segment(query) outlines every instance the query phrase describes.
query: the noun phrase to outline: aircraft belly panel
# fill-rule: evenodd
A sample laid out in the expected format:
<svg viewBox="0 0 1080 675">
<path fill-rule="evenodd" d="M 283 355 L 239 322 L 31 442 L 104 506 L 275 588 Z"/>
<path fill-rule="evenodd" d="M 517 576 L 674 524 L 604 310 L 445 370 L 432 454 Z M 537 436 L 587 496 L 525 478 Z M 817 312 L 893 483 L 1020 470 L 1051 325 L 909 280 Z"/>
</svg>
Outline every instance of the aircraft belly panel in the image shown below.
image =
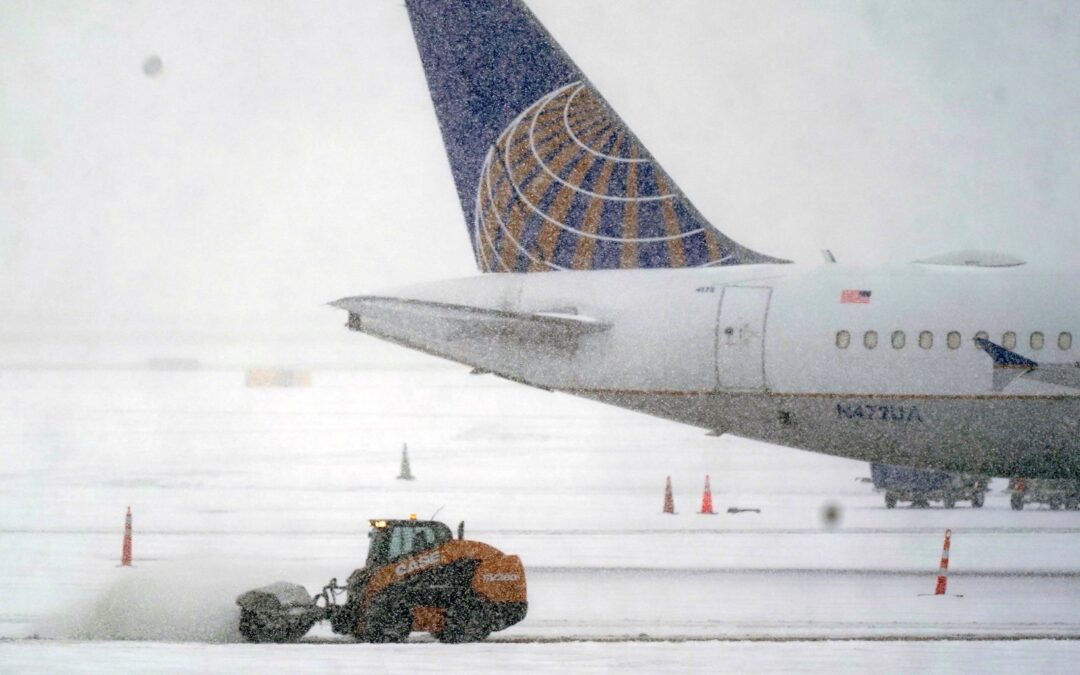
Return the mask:
<svg viewBox="0 0 1080 675">
<path fill-rule="evenodd" d="M 792 396 L 763 393 L 720 392 L 682 395 L 668 393 L 574 392 L 599 401 L 712 430 L 858 460 L 1005 476 L 1075 477 L 1080 474 L 1080 400 L 1074 398 L 1001 400 L 991 398 L 879 397 Z"/>
</svg>

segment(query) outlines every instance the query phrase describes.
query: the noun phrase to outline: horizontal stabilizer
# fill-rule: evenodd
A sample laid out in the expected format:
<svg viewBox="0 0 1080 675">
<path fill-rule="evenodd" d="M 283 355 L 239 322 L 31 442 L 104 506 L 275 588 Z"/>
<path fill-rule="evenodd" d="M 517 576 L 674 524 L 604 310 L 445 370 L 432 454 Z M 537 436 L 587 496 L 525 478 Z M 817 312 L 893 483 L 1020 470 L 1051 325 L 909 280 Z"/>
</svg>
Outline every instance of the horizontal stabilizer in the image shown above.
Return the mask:
<svg viewBox="0 0 1080 675">
<path fill-rule="evenodd" d="M 609 324 L 564 308 L 548 312 L 524 313 L 437 302 L 377 296 L 361 296 L 336 300 L 331 305 L 351 312 L 348 327 L 365 332 L 374 332 L 368 324 L 368 317 L 382 318 L 393 316 L 399 318 L 410 317 L 427 325 L 437 326 L 442 340 L 450 342 L 465 341 L 488 341 L 511 342 L 574 351 L 583 336 L 609 330 Z"/>
</svg>

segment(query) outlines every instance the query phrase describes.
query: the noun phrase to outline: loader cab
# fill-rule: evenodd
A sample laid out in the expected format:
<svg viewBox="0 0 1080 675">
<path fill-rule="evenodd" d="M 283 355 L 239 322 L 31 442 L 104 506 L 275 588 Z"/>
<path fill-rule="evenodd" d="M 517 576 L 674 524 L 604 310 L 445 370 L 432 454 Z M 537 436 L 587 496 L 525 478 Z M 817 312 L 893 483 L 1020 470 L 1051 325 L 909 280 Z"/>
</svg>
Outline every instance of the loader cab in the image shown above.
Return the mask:
<svg viewBox="0 0 1080 675">
<path fill-rule="evenodd" d="M 404 520 L 370 520 L 371 528 L 369 535 L 369 549 L 365 568 L 370 569 L 437 547 L 453 538 L 450 530 L 445 524 L 434 521 Z"/>
</svg>

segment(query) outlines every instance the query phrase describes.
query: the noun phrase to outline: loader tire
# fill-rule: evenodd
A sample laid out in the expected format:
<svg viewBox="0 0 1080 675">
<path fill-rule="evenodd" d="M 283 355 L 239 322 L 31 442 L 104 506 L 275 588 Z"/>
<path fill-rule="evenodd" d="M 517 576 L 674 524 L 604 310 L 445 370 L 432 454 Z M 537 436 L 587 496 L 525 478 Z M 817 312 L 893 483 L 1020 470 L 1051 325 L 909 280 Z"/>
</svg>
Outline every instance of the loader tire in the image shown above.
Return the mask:
<svg viewBox="0 0 1080 675">
<path fill-rule="evenodd" d="M 364 639 L 369 642 L 378 643 L 398 643 L 406 641 L 412 629 L 412 615 L 410 610 L 407 606 L 392 604 L 387 604 L 380 607 L 374 607 L 369 610 L 365 624 Z"/>
<path fill-rule="evenodd" d="M 1024 509 L 1024 502 L 1022 494 L 1016 494 L 1014 493 L 1011 497 L 1010 501 L 1012 509 L 1018 511 Z"/>
<path fill-rule="evenodd" d="M 943 502 L 944 508 L 949 509 L 953 509 L 956 505 L 956 501 L 955 497 L 951 495 L 944 496 Z"/>
<path fill-rule="evenodd" d="M 971 502 L 972 508 L 980 508 L 984 505 L 985 501 L 985 493 L 981 492 L 975 493 L 972 497 Z"/>
<path fill-rule="evenodd" d="M 467 601 L 461 601 L 448 608 L 446 612 L 444 630 L 435 635 L 440 642 L 452 644 L 483 641 L 490 635 L 491 631 L 486 615 L 479 603 Z"/>
<path fill-rule="evenodd" d="M 890 493 L 886 493 L 884 498 L 885 506 L 888 510 L 896 507 L 897 503 L 897 498 L 894 494 Z"/>
</svg>

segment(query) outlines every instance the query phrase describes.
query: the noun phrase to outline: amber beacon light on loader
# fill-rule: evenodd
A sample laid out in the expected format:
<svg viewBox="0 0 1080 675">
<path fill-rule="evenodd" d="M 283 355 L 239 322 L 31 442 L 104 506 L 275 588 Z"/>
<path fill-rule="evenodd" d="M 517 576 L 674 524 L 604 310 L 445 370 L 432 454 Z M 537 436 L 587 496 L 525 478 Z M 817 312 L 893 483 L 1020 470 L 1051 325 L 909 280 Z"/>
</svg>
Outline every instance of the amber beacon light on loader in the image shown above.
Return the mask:
<svg viewBox="0 0 1080 675">
<path fill-rule="evenodd" d="M 463 523 L 456 539 L 446 525 L 437 521 L 405 520 L 371 520 L 369 551 L 365 566 L 353 572 L 342 587 L 333 579 L 313 598 L 302 585 L 280 582 L 249 591 L 236 598 L 240 609 L 239 629 L 244 638 L 252 642 L 294 642 L 300 640 L 318 620 L 328 620 L 334 633 L 351 636 L 362 642 L 403 642 L 414 631 L 430 633 L 443 643 L 477 642 L 522 620 L 527 612 L 526 576 L 520 559 L 481 542 L 465 540 Z"/>
</svg>

